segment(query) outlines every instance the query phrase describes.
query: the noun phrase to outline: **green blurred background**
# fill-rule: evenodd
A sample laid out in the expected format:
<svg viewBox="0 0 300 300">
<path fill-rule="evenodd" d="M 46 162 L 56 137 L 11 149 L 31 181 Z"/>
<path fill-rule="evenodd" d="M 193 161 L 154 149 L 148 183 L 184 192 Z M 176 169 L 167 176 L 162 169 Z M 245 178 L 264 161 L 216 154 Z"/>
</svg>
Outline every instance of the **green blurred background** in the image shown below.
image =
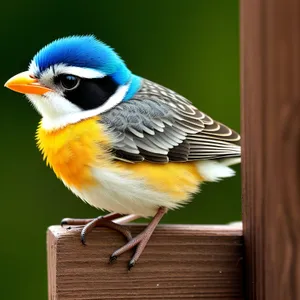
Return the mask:
<svg viewBox="0 0 300 300">
<path fill-rule="evenodd" d="M 108 1 L 60 1 L 17 0 L 1 3 L 1 70 L 0 75 L 2 84 L 11 76 L 26 69 L 34 53 L 53 39 L 67 35 L 93 33 L 116 49 L 135 73 L 164 85 L 182 94 L 193 101 L 199 108 L 218 120 L 239 131 L 239 49 L 238 0 L 187 0 L 183 1 L 165 0 L 137 1 L 130 0 Z M 45 165 L 36 147 L 34 137 L 39 117 L 21 94 L 14 93 L 5 88 L 1 88 L 1 165 L 1 219 L 2 241 L 0 249 L 1 270 L 0 275 L 1 299 L 47 299 L 46 242 L 46 230 L 49 225 L 58 224 L 63 217 L 95 217 L 102 213 L 88 206 L 72 195 Z M 218 183 L 205 184 L 202 188 L 202 193 L 196 196 L 194 201 L 181 210 L 168 213 L 162 222 L 171 223 L 199 223 L 203 224 L 224 223 L 241 219 L 240 182 L 240 168 L 236 166 L 237 176 Z"/>
</svg>

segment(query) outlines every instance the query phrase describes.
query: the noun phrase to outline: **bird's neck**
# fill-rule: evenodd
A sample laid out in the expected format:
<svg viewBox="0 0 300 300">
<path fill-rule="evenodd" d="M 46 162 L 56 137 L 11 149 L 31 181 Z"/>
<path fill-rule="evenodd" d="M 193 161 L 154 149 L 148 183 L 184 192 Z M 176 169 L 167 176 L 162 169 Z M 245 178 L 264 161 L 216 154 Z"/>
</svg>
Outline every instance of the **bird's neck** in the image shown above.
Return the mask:
<svg viewBox="0 0 300 300">
<path fill-rule="evenodd" d="M 123 101 L 127 101 L 133 97 L 140 89 L 142 84 L 142 80 L 141 77 L 138 76 L 133 74 L 131 78 L 131 80 L 129 88 L 123 100 Z"/>
</svg>

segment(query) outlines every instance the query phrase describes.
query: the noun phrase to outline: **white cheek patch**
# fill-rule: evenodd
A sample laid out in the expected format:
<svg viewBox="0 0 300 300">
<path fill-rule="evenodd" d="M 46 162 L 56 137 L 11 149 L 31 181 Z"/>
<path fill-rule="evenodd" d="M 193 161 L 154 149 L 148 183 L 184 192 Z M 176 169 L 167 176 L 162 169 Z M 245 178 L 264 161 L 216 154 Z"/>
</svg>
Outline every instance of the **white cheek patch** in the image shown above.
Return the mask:
<svg viewBox="0 0 300 300">
<path fill-rule="evenodd" d="M 30 94 L 26 95 L 36 108 L 41 115 L 46 119 L 53 120 L 61 118 L 64 115 L 79 113 L 81 109 L 55 92 L 48 92 L 46 96 L 36 95 Z"/>
<path fill-rule="evenodd" d="M 62 64 L 57 64 L 43 71 L 39 80 L 42 84 L 54 90 L 52 92 L 48 92 L 43 95 L 28 94 L 26 95 L 38 111 L 42 116 L 42 127 L 49 130 L 61 128 L 69 124 L 75 123 L 80 121 L 100 114 L 109 110 L 120 103 L 124 98 L 130 86 L 131 82 L 126 85 L 119 86 L 119 87 L 115 92 L 103 105 L 91 110 L 84 110 L 74 104 L 65 98 L 64 99 L 63 91 L 60 87 L 54 84 L 53 79 L 56 76 L 60 74 L 71 74 L 83 78 L 102 78 L 106 76 L 106 74 L 100 71 L 88 68 L 75 67 Z M 32 61 L 28 70 L 34 74 L 40 72 L 34 61 Z"/>
<path fill-rule="evenodd" d="M 111 109 L 120 103 L 124 98 L 129 88 L 130 84 L 129 82 L 127 85 L 120 86 L 112 96 L 101 106 L 94 109 L 88 110 L 83 110 L 77 106 L 66 99 L 58 93 L 54 92 L 48 92 L 42 96 L 38 95 L 28 94 L 26 95 L 36 108 L 42 116 L 42 127 L 47 130 L 51 130 L 58 129 L 64 127 L 69 124 L 73 124 L 85 119 L 96 116 Z"/>
</svg>

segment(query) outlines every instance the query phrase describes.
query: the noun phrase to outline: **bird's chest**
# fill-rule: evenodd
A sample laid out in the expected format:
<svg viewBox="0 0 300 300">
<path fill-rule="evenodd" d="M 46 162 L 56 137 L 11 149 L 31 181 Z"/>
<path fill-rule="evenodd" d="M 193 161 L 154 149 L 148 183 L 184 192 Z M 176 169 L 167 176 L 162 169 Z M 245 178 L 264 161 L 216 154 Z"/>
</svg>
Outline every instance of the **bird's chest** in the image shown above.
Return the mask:
<svg viewBox="0 0 300 300">
<path fill-rule="evenodd" d="M 37 141 L 38 147 L 42 153 L 45 161 L 54 171 L 58 178 L 60 178 L 67 186 L 79 189 L 96 184 L 96 182 L 91 172 L 92 168 L 98 165 L 105 166 L 109 160 L 109 156 L 106 150 L 109 144 L 109 140 L 98 122 L 99 118 L 94 117 L 65 127 L 57 130 L 46 130 L 40 125 L 37 131 Z"/>
</svg>

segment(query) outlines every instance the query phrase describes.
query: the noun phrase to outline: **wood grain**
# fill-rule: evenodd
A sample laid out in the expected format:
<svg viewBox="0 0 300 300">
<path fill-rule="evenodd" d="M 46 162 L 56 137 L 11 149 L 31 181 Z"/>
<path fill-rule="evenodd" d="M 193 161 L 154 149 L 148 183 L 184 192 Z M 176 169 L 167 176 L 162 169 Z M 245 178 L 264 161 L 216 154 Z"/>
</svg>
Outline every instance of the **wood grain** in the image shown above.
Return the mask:
<svg viewBox="0 0 300 300">
<path fill-rule="evenodd" d="M 50 227 L 48 231 L 48 255 L 49 299 L 63 300 L 120 299 L 126 300 L 135 299 L 203 299 L 243 299 L 242 278 L 243 251 L 242 230 L 235 227 L 225 226 L 171 225 L 160 225 L 156 230 L 138 263 L 131 271 L 127 271 L 127 263 L 132 253 L 127 253 L 120 257 L 117 262 L 112 265 L 108 264 L 109 255 L 126 241 L 116 232 L 103 228 L 97 228 L 88 237 L 87 246 L 81 245 L 79 236 L 81 227 L 73 227 L 69 230 L 56 226 Z M 144 225 L 129 225 L 134 235 L 143 230 Z"/>
<path fill-rule="evenodd" d="M 247 283 L 247 294 L 250 299 L 260 300 L 267 299 L 277 300 L 281 299 L 292 300 L 300 299 L 300 149 L 300 0 L 242 0 L 241 5 L 241 53 L 242 95 L 243 179 L 243 212 Z"/>
</svg>

